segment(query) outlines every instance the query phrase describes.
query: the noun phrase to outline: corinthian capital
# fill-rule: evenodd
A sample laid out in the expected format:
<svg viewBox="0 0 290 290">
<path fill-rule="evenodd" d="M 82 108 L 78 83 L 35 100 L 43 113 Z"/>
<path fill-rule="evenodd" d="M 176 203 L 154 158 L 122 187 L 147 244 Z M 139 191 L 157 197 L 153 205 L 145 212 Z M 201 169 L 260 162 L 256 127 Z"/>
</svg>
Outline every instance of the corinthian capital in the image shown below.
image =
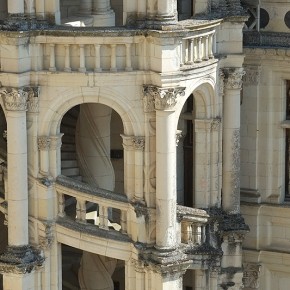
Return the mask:
<svg viewBox="0 0 290 290">
<path fill-rule="evenodd" d="M 22 88 L 5 87 L 1 87 L 0 90 L 0 94 L 3 99 L 4 105 L 6 110 L 9 111 L 26 111 L 27 107 L 28 93 Z"/>
<path fill-rule="evenodd" d="M 28 107 L 28 112 L 37 113 L 39 112 L 39 87 L 25 87 L 24 90 L 25 91 L 28 93 L 27 105 Z"/>
<path fill-rule="evenodd" d="M 242 86 L 242 79 L 245 74 L 245 72 L 243 68 L 224 68 L 223 70 L 225 78 L 224 77 L 224 82 L 226 89 L 239 90 L 241 90 Z"/>
<path fill-rule="evenodd" d="M 173 110 L 180 96 L 184 96 L 185 92 L 185 88 L 183 87 L 167 88 L 161 88 L 156 86 L 150 85 L 145 85 L 143 89 L 144 95 L 143 101 L 144 103 L 144 111 L 147 112 L 153 111 L 154 109 L 159 110 Z"/>
</svg>

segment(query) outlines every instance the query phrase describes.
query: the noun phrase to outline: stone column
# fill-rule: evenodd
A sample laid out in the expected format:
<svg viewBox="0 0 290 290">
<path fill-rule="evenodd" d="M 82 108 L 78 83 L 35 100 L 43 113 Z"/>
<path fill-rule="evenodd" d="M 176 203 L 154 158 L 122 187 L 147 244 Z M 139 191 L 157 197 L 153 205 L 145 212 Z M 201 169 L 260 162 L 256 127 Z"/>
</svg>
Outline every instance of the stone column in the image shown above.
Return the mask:
<svg viewBox="0 0 290 290">
<path fill-rule="evenodd" d="M 24 14 L 24 0 L 9 0 L 8 2 L 7 0 L 8 8 L 8 13 L 11 14 Z"/>
<path fill-rule="evenodd" d="M 175 15 L 177 7 L 176 9 L 175 5 L 176 7 L 176 1 L 172 0 L 158 0 L 157 3 L 157 15 L 156 20 L 159 21 L 164 22 L 166 25 L 166 22 L 171 22 L 175 20 L 176 20 L 176 15 Z"/>
<path fill-rule="evenodd" d="M 81 0 L 80 5 L 80 13 L 84 15 L 91 15 L 93 7 L 93 0 Z"/>
<path fill-rule="evenodd" d="M 223 68 L 224 76 L 224 87 L 223 114 L 223 154 L 222 187 L 222 204 L 225 211 L 231 214 L 238 214 L 240 210 L 240 93 L 242 86 L 242 78 L 244 74 L 243 68 Z"/>
<path fill-rule="evenodd" d="M 156 112 L 156 248 L 165 251 L 174 249 L 176 245 L 176 198 L 177 200 L 176 191 L 176 118 L 174 108 L 180 95 L 184 95 L 184 88 L 171 88 L 165 89 L 152 86 L 148 86 L 144 88 L 144 92 L 148 99 L 152 99 L 154 103 Z"/>
<path fill-rule="evenodd" d="M 7 142 L 8 186 L 8 246 L 6 251 L 0 257 L 0 273 L 3 273 L 3 289 L 18 289 L 27 290 L 33 288 L 34 279 L 33 274 L 35 267 L 42 265 L 44 259 L 40 256 L 39 251 L 28 244 L 29 240 L 28 235 L 28 193 L 27 154 L 27 138 L 26 115 L 28 96 L 27 91 L 23 88 L 14 88 L 9 87 L 0 89 L 0 93 L 6 110 L 7 130 Z"/>
<path fill-rule="evenodd" d="M 93 0 L 93 17 L 94 19 L 93 26 L 99 27 L 104 26 L 115 26 L 115 14 L 110 5 L 110 0 Z"/>
<path fill-rule="evenodd" d="M 26 114 L 28 95 L 29 94 L 22 89 L 12 88 L 2 89 L 1 93 L 6 111 L 7 111 L 7 152 L 8 174 L 8 241 L 9 245 L 17 246 L 26 245 L 28 244 L 28 209 L 27 158 L 27 142 L 26 119 Z"/>
</svg>

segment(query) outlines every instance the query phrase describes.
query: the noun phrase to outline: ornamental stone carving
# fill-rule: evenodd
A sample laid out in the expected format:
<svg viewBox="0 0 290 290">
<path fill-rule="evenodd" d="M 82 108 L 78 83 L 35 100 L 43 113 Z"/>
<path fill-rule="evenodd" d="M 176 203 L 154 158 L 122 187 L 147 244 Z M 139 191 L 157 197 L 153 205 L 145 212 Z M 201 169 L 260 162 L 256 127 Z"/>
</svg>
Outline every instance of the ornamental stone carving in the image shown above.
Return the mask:
<svg viewBox="0 0 290 290">
<path fill-rule="evenodd" d="M 215 117 L 217 118 L 212 119 L 211 124 L 211 130 L 214 131 L 218 130 L 220 128 L 221 122 L 221 118 L 219 117 Z"/>
<path fill-rule="evenodd" d="M 28 93 L 28 98 L 27 102 L 28 112 L 34 113 L 38 113 L 39 111 L 39 98 L 40 88 L 38 87 L 25 87 L 24 90 L 25 91 Z"/>
<path fill-rule="evenodd" d="M 223 71 L 225 76 L 224 85 L 225 83 L 225 88 L 231 90 L 241 90 L 242 86 L 242 79 L 245 74 L 245 72 L 243 68 L 224 68 Z"/>
<path fill-rule="evenodd" d="M 144 137 L 133 137 L 132 140 L 133 145 L 135 150 L 144 150 L 145 146 L 145 141 Z"/>
<path fill-rule="evenodd" d="M 247 85 L 258 85 L 260 78 L 261 68 L 257 66 L 245 66 L 245 69 L 246 73 L 243 78 L 243 83 Z"/>
<path fill-rule="evenodd" d="M 40 136 L 42 137 L 38 137 L 38 149 L 41 150 L 49 150 L 51 141 L 50 137 L 44 136 Z"/>
<path fill-rule="evenodd" d="M 260 264 L 250 263 L 246 263 L 248 264 L 244 264 L 243 282 L 244 288 L 253 289 L 259 289 L 260 283 L 260 276 L 261 266 Z"/>
<path fill-rule="evenodd" d="M 0 95 L 2 96 L 4 105 L 6 110 L 9 111 L 26 111 L 27 107 L 28 93 L 22 88 L 2 87 L 0 89 Z"/>
<path fill-rule="evenodd" d="M 175 105 L 177 104 L 178 98 L 185 95 L 185 88 L 183 87 L 169 88 L 161 88 L 156 86 L 150 85 L 145 85 L 143 88 L 144 97 L 143 99 L 144 107 L 144 111 L 146 112 L 150 112 L 154 110 L 154 109 L 159 110 L 174 110 Z"/>
<path fill-rule="evenodd" d="M 59 149 L 60 147 L 61 149 L 62 141 L 62 136 L 65 134 L 58 134 L 60 135 L 52 136 L 50 138 L 50 149 L 55 150 Z"/>
<path fill-rule="evenodd" d="M 45 227 L 45 236 L 43 237 L 39 237 L 39 246 L 41 249 L 46 250 L 50 248 L 54 240 L 54 237 L 52 229 L 52 225 L 50 224 L 46 224 Z"/>
</svg>

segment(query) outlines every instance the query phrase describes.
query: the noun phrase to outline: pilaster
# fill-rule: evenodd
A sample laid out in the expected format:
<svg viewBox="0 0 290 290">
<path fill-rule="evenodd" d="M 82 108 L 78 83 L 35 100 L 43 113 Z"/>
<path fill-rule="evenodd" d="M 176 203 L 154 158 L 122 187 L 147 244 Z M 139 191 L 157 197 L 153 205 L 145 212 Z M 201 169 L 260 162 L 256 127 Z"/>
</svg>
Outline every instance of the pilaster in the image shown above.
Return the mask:
<svg viewBox="0 0 290 290">
<path fill-rule="evenodd" d="M 245 74 L 243 68 L 223 68 L 224 78 L 224 89 L 223 112 L 223 166 L 222 179 L 223 177 L 222 186 L 222 202 L 223 208 L 227 213 L 237 214 L 240 210 L 240 93 L 242 86 L 242 76 Z"/>
</svg>

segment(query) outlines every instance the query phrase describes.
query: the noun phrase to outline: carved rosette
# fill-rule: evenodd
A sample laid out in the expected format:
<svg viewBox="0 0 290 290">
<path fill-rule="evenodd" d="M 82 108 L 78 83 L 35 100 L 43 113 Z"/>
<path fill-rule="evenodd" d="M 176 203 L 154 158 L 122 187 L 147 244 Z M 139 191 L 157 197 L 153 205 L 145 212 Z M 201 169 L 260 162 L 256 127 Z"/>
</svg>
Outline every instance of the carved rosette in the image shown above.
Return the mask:
<svg viewBox="0 0 290 290">
<path fill-rule="evenodd" d="M 133 146 L 135 150 L 139 150 L 143 151 L 145 147 L 145 141 L 144 137 L 133 137 L 132 140 Z"/>
<path fill-rule="evenodd" d="M 39 136 L 37 140 L 38 142 L 38 149 L 41 150 L 49 150 L 51 141 L 50 137 L 44 136 L 40 136 L 40 138 Z"/>
<path fill-rule="evenodd" d="M 28 93 L 28 98 L 27 102 L 28 112 L 34 113 L 38 113 L 39 111 L 39 98 L 40 88 L 38 87 L 25 87 L 24 90 L 25 91 Z"/>
<path fill-rule="evenodd" d="M 184 96 L 185 94 L 185 88 L 183 87 L 167 88 L 161 88 L 156 86 L 150 85 L 145 85 L 143 88 L 144 97 L 143 99 L 144 107 L 144 111 L 147 112 L 152 112 L 154 109 L 159 110 L 174 110 L 174 108 L 178 101 L 179 97 Z"/>
<path fill-rule="evenodd" d="M 261 68 L 258 66 L 245 66 L 245 69 L 246 73 L 243 78 L 243 83 L 246 85 L 258 85 L 258 84 L 260 80 Z"/>
<path fill-rule="evenodd" d="M 243 68 L 224 68 L 223 71 L 225 76 L 224 85 L 225 83 L 225 88 L 231 90 L 241 90 L 242 86 L 242 79 L 245 74 L 245 72 Z"/>
<path fill-rule="evenodd" d="M 3 99 L 4 106 L 7 111 L 25 111 L 27 110 L 27 106 L 28 94 L 23 88 L 2 87 L 0 89 L 0 93 Z"/>
<path fill-rule="evenodd" d="M 244 288 L 253 289 L 259 289 L 260 283 L 260 278 L 261 266 L 260 264 L 252 263 L 248 263 L 243 265 L 244 267 L 243 279 L 242 279 L 244 287 Z"/>
</svg>

